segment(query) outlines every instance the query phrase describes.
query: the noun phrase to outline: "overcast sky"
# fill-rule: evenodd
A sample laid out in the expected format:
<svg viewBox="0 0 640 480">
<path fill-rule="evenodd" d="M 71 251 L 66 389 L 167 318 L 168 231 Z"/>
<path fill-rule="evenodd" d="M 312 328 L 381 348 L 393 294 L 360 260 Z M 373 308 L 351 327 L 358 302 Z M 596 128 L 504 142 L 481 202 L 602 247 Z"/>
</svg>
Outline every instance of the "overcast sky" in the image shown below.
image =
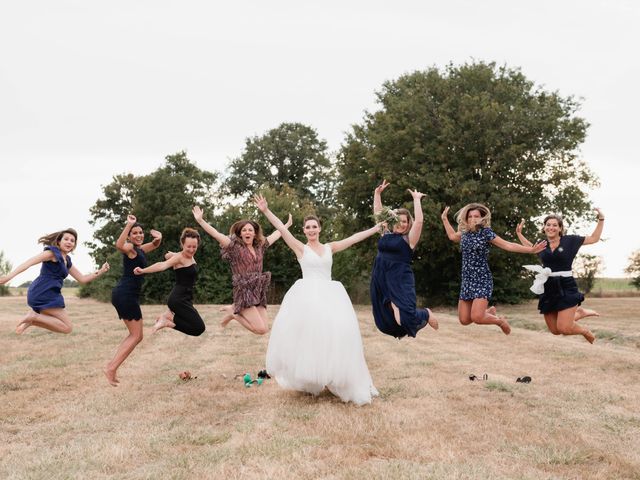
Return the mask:
<svg viewBox="0 0 640 480">
<path fill-rule="evenodd" d="M 79 232 L 81 243 L 92 237 L 88 211 L 116 173 L 146 174 L 162 165 L 164 156 L 184 149 L 201 169 L 223 170 L 230 159 L 240 154 L 246 137 L 261 134 L 283 122 L 300 122 L 313 126 L 335 152 L 352 124 L 362 120 L 364 111 L 375 109 L 374 94 L 385 81 L 415 70 L 479 60 L 517 67 L 539 86 L 584 98 L 580 113 L 591 125 L 581 153 L 603 184 L 590 198 L 606 212 L 605 243 L 584 248 L 582 252 L 603 255 L 608 276 L 622 276 L 629 254 L 640 247 L 640 227 L 633 217 L 638 206 L 640 169 L 637 159 L 640 62 L 640 6 L 634 1 L 444 1 L 265 1 L 218 2 L 118 1 L 27 1 L 3 3 L 0 9 L 0 219 L 2 226 L 0 248 L 15 266 L 41 251 L 36 242 L 40 235 L 73 225 Z M 72 257 L 82 272 L 94 268 L 86 248 L 81 244 Z M 34 267 L 11 282 L 14 286 L 38 275 L 39 267 Z"/>
</svg>

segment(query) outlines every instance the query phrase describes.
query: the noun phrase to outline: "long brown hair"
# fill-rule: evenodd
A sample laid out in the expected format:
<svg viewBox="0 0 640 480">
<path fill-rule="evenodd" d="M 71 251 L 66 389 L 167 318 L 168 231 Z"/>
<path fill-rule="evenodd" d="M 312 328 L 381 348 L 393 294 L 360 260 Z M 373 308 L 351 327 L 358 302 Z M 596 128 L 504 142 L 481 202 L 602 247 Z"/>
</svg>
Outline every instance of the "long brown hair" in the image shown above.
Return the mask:
<svg viewBox="0 0 640 480">
<path fill-rule="evenodd" d="M 464 233 L 466 232 L 473 231 L 472 232 L 481 227 L 491 227 L 491 213 L 488 207 L 479 203 L 471 203 L 466 205 L 455 214 L 459 230 Z M 478 210 L 481 216 L 481 220 L 479 224 L 469 227 L 468 220 L 469 213 L 474 210 Z"/>
<path fill-rule="evenodd" d="M 77 245 L 78 235 L 76 230 L 72 228 L 68 228 L 61 231 L 54 232 L 43 236 L 38 239 L 38 243 L 48 246 L 54 246 L 58 247 L 65 233 L 71 234 L 75 239 L 75 243 L 73 251 Z"/>
<path fill-rule="evenodd" d="M 230 235 L 235 235 L 237 238 L 241 238 L 241 233 L 242 229 L 245 225 L 250 224 L 254 228 L 255 236 L 253 242 L 253 246 L 257 246 L 262 245 L 265 241 L 265 239 L 260 226 L 258 223 L 250 220 L 239 220 L 232 225 L 229 231 Z"/>
<path fill-rule="evenodd" d="M 564 233 L 564 228 L 563 221 L 562 217 L 558 214 L 549 214 L 544 218 L 543 222 L 543 226 L 541 232 L 543 234 L 545 234 L 544 228 L 548 220 L 553 219 L 555 219 L 558 223 L 559 228 L 560 228 L 559 234 L 560 238 Z"/>
</svg>

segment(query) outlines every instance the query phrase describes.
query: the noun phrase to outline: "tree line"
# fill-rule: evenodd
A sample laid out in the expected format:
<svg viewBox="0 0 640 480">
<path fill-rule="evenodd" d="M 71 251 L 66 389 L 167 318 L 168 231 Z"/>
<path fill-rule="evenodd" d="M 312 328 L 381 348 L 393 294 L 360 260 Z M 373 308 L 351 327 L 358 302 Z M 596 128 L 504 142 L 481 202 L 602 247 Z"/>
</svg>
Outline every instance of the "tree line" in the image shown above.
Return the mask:
<svg viewBox="0 0 640 480">
<path fill-rule="evenodd" d="M 118 174 L 102 190 L 102 194 L 89 212 L 96 233 L 89 247 L 96 262 L 109 261 L 113 268 L 106 276 L 82 288 L 82 295 L 107 300 L 121 272 L 121 256 L 113 246 L 131 212 L 149 229 L 154 228 L 163 232 L 163 247 L 150 255 L 149 262 L 160 261 L 164 250 L 177 250 L 181 228 L 195 225 L 190 208 L 196 203 L 205 210 L 205 218 L 222 232 L 239 218 L 252 218 L 271 230 L 249 199 L 256 191 L 265 195 L 273 212 L 284 219 L 289 212 L 295 217 L 292 232 L 302 240 L 301 221 L 306 214 L 315 213 L 323 219 L 323 242 L 342 238 L 371 225 L 373 188 L 384 178 L 393 184 L 385 193 L 384 203 L 393 207 L 412 207 L 406 188 L 416 188 L 425 193 L 423 238 L 415 252 L 414 267 L 417 293 L 432 303 L 456 303 L 460 279 L 460 254 L 457 246 L 448 242 L 440 222 L 440 212 L 448 205 L 454 212 L 470 201 L 484 203 L 492 210 L 492 226 L 499 235 L 512 240 L 519 219 L 525 218 L 525 230 L 534 237 L 540 226 L 535 221 L 548 212 L 560 212 L 569 224 L 583 221 L 592 208 L 586 193 L 599 182 L 579 155 L 579 148 L 585 139 L 588 123 L 577 114 L 581 103 L 572 96 L 565 97 L 536 85 L 519 70 L 481 61 L 413 72 L 384 83 L 376 94 L 377 108 L 351 127 L 338 151 L 332 154 L 313 126 L 285 122 L 261 135 L 247 138 L 242 152 L 221 172 L 200 169 L 183 151 L 167 156 L 162 166 L 147 175 Z M 194 301 L 201 303 L 227 303 L 231 301 L 231 277 L 228 265 L 221 260 L 217 243 L 205 235 L 196 258 L 201 268 Z M 355 302 L 366 301 L 370 269 L 377 249 L 372 240 L 345 251 L 334 258 L 333 276 L 344 283 Z M 495 279 L 494 298 L 501 303 L 512 303 L 531 297 L 521 265 L 537 261 L 493 249 L 489 260 Z M 281 241 L 266 254 L 265 269 L 272 272 L 271 302 L 277 303 L 300 274 L 296 259 Z M 153 304 L 164 301 L 173 284 L 171 274 L 149 276 L 144 283 L 142 299 Z"/>
</svg>

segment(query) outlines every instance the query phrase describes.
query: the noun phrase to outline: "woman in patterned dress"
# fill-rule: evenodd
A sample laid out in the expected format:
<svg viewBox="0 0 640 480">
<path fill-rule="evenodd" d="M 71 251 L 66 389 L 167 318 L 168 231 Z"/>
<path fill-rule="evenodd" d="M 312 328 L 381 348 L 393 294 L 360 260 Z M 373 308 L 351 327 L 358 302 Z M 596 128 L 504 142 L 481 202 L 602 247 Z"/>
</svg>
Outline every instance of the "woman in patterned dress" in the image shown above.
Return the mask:
<svg viewBox="0 0 640 480">
<path fill-rule="evenodd" d="M 573 260 L 581 246 L 596 243 L 600 240 L 604 224 L 605 217 L 602 211 L 596 208 L 598 222 L 592 234 L 586 237 L 575 235 L 565 235 L 563 220 L 559 215 L 551 214 L 544 217 L 542 233 L 546 236 L 548 246 L 537 254 L 548 272 L 544 272 L 538 267 L 540 278 L 536 276 L 536 283 L 540 283 L 537 290 L 535 282 L 532 290 L 539 295 L 538 309 L 544 318 L 550 332 L 555 335 L 583 335 L 585 339 L 591 343 L 595 342 L 595 335 L 588 329 L 583 327 L 576 323 L 580 319 L 591 316 L 600 316 L 596 311 L 580 307 L 585 297 L 578 289 L 577 284 L 571 273 Z M 532 244 L 522 234 L 522 221 L 516 231 L 519 239 L 523 245 L 528 246 Z"/>
<path fill-rule="evenodd" d="M 73 265 L 69 254 L 75 249 L 77 242 L 77 232 L 73 229 L 68 229 L 43 236 L 37 241 L 45 246 L 43 252 L 29 259 L 5 276 L 0 278 L 0 284 L 5 284 L 20 273 L 37 264 L 42 263 L 40 275 L 28 286 L 27 301 L 32 310 L 26 314 L 16 327 L 16 333 L 21 334 L 31 326 L 35 326 L 59 333 L 72 333 L 72 323 L 66 312 L 64 299 L 61 293 L 64 279 L 69 275 L 82 284 L 90 282 L 109 270 L 109 264 L 105 262 L 100 269 L 90 274 L 83 274 Z"/>
<path fill-rule="evenodd" d="M 454 230 L 448 219 L 449 206 L 445 208 L 441 217 L 447 236 L 451 241 L 461 244 L 462 262 L 462 277 L 458 308 L 459 321 L 462 325 L 477 324 L 491 324 L 499 326 L 506 335 L 512 331 L 505 317 L 497 315 L 495 307 L 488 308 L 488 303 L 493 291 L 493 279 L 488 263 L 488 257 L 490 244 L 507 251 L 518 253 L 538 253 L 546 247 L 546 241 L 528 247 L 507 241 L 496 235 L 491 228 L 491 213 L 487 207 L 478 203 L 471 203 L 462 208 L 456 215 L 458 230 Z"/>
<path fill-rule="evenodd" d="M 194 218 L 203 229 L 221 245 L 222 251 L 222 258 L 230 263 L 232 271 L 233 299 L 233 306 L 222 308 L 227 312 L 220 325 L 225 326 L 234 319 L 251 332 L 258 335 L 263 335 L 269 331 L 266 309 L 267 293 L 271 277 L 270 272 L 263 272 L 263 259 L 266 249 L 281 237 L 281 233 L 277 230 L 265 238 L 258 223 L 248 220 L 240 220 L 231 226 L 229 236 L 222 234 L 203 219 L 203 210 L 198 206 L 194 206 L 193 211 Z M 286 225 L 287 229 L 292 223 L 291 214 Z"/>
</svg>

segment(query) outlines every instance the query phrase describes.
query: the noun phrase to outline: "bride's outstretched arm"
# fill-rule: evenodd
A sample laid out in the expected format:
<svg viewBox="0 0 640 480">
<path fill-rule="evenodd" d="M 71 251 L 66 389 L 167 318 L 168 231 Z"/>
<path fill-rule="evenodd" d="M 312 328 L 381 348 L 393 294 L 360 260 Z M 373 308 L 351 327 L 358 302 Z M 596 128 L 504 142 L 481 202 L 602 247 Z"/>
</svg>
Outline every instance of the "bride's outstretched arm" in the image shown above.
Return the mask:
<svg viewBox="0 0 640 480">
<path fill-rule="evenodd" d="M 380 232 L 381 225 L 375 225 L 369 229 L 359 232 L 347 238 L 342 240 L 329 243 L 332 251 L 334 253 L 344 250 L 355 244 L 364 240 L 368 238 L 376 233 Z"/>
<path fill-rule="evenodd" d="M 304 244 L 295 238 L 289 231 L 287 226 L 274 214 L 269 210 L 267 200 L 262 195 L 256 194 L 254 197 L 254 202 L 259 210 L 264 214 L 269 221 L 280 233 L 285 242 L 294 252 L 298 258 L 301 258 L 303 254 Z"/>
</svg>

